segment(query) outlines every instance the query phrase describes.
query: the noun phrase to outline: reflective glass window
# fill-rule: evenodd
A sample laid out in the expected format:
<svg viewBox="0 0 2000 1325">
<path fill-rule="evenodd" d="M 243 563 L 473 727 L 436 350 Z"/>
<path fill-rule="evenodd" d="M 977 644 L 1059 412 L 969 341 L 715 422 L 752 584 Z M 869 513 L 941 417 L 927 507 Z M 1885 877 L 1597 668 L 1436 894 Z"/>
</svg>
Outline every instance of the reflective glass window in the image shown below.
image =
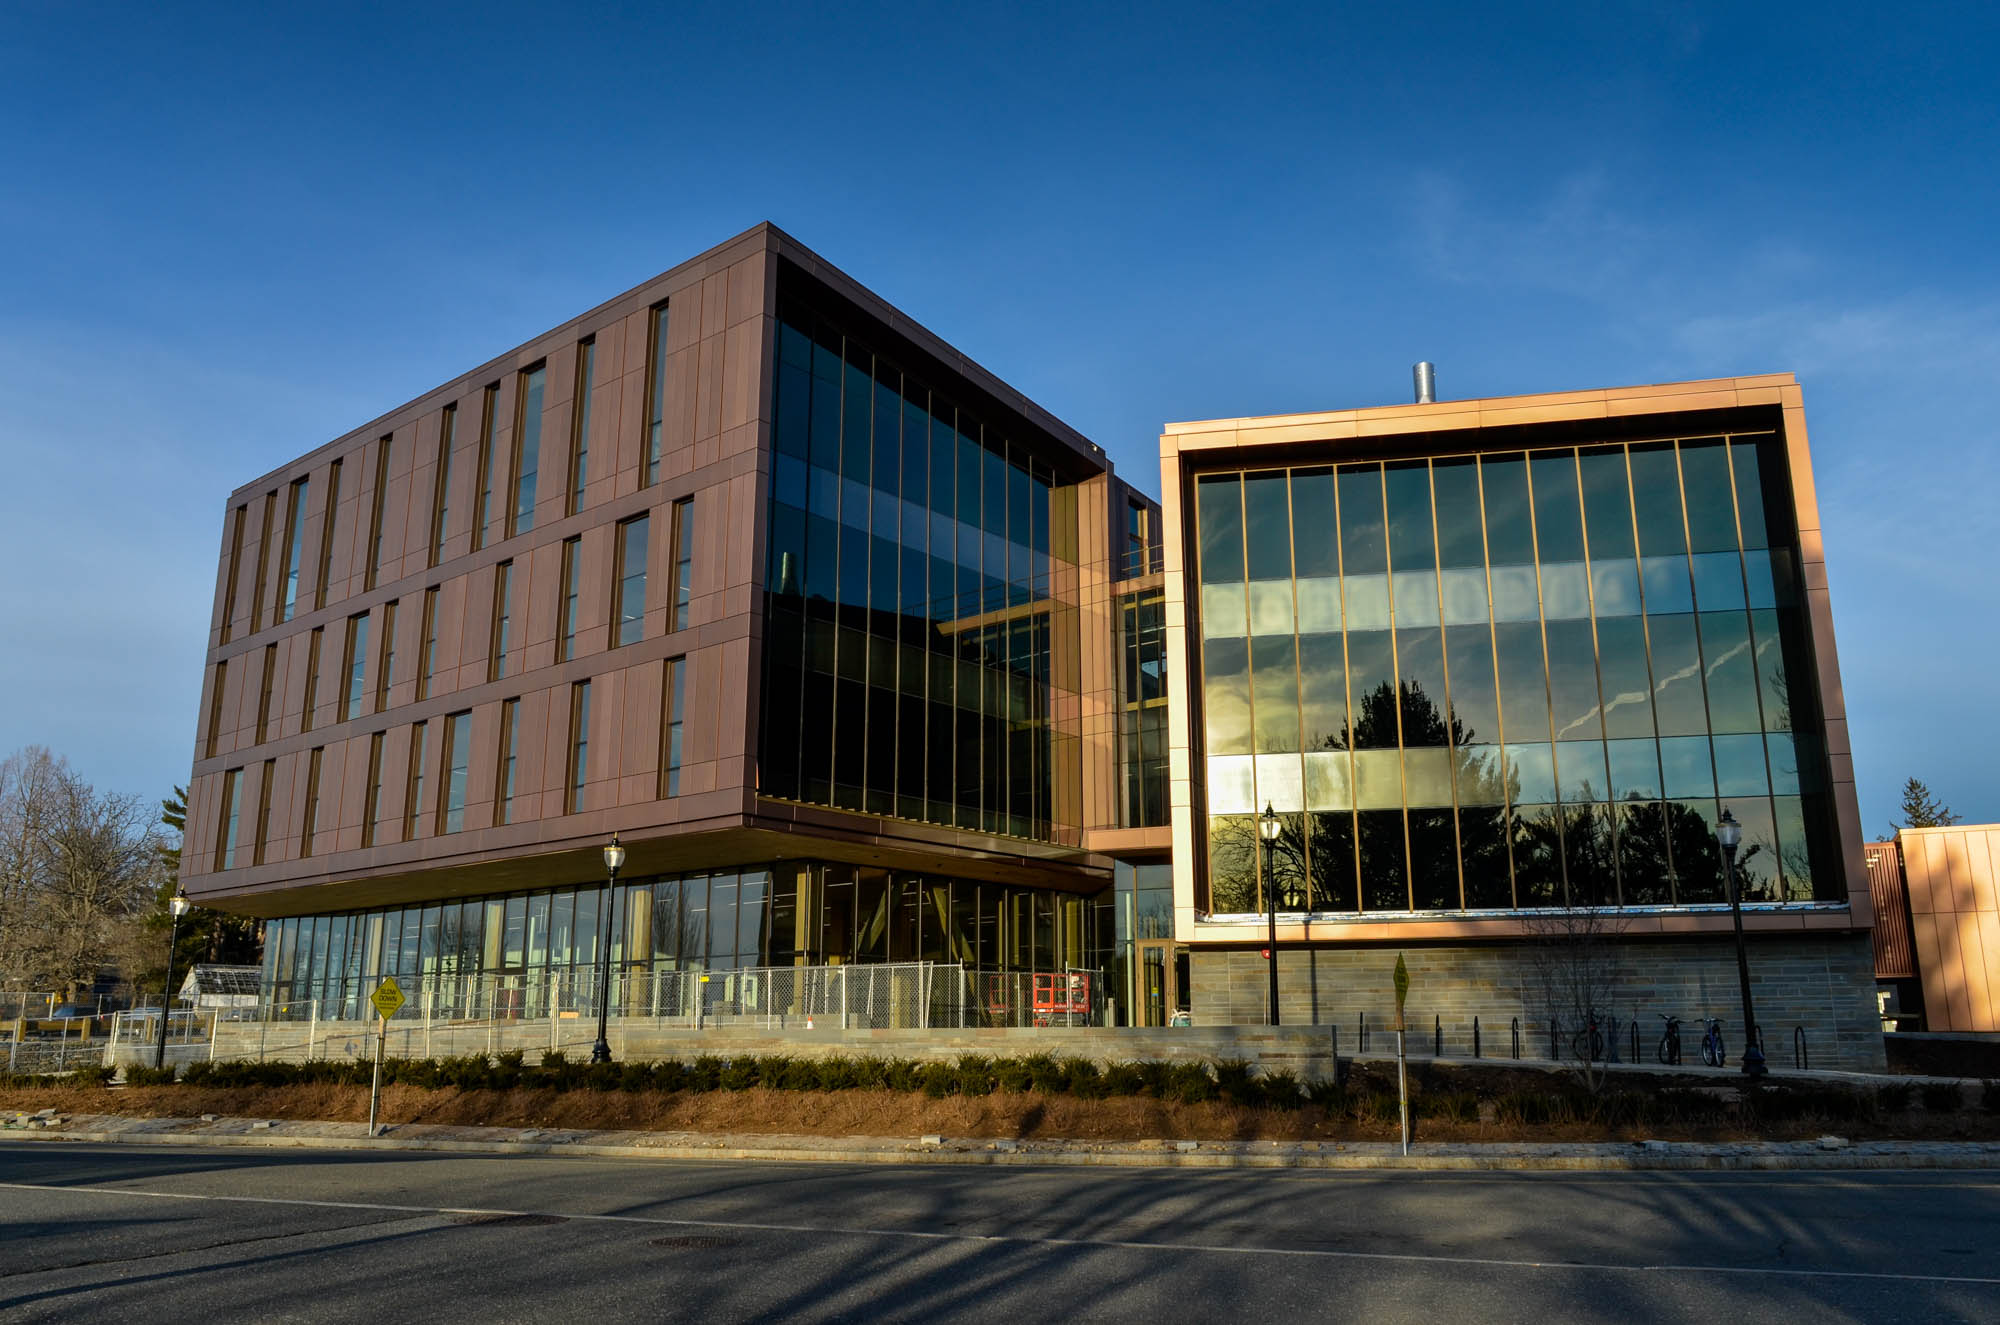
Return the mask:
<svg viewBox="0 0 2000 1325">
<path fill-rule="evenodd" d="M 1631 500 L 1623 448 L 1586 449 L 1580 456 L 1579 463 L 1590 557 L 1594 561 L 1629 560 L 1634 554 Z"/>
<path fill-rule="evenodd" d="M 1338 527 L 1334 477 L 1331 469 L 1295 470 L 1291 476 L 1291 515 L 1294 569 L 1301 581 L 1313 576 L 1331 581 L 1339 570 Z"/>
<path fill-rule="evenodd" d="M 1559 799 L 1568 803 L 1582 803 L 1602 801 L 1610 799 L 1604 742 L 1596 740 L 1569 740 L 1557 742 L 1554 748 L 1558 780 Z"/>
<path fill-rule="evenodd" d="M 1226 584 L 1204 584 L 1201 589 L 1202 634 L 1209 639 L 1240 637 L 1246 633 L 1247 626 L 1245 586 L 1240 581 Z"/>
<path fill-rule="evenodd" d="M 1342 610 L 1339 579 L 1331 577 L 1298 578 L 1295 585 L 1296 595 L 1297 629 L 1301 635 L 1340 631 L 1342 624 Z"/>
<path fill-rule="evenodd" d="M 1304 635 L 1299 638 L 1299 694 L 1302 724 L 1301 743 L 1306 750 L 1343 749 L 1347 743 L 1346 723 L 1347 703 L 1343 638 L 1338 635 Z"/>
<path fill-rule="evenodd" d="M 1533 622 L 1540 619 L 1539 589 L 1535 567 L 1531 565 L 1496 565 L 1490 571 L 1493 621 L 1498 622 Z"/>
<path fill-rule="evenodd" d="M 1445 568 L 1472 568 L 1483 577 L 1485 555 L 1477 463 L 1471 457 L 1434 461 L 1431 471 L 1439 565 Z"/>
<path fill-rule="evenodd" d="M 1642 557 L 1670 556 L 1685 553 L 1687 546 L 1680 495 L 1679 473 L 1673 444 L 1669 442 L 1632 447 L 1628 456 L 1633 489 L 1637 497 L 1634 502 L 1639 548 Z"/>
<path fill-rule="evenodd" d="M 1251 580 L 1289 580 L 1292 574 L 1290 543 L 1291 521 L 1286 473 L 1280 471 L 1248 475 L 1242 485 L 1244 508 L 1243 518 L 1247 549 L 1247 577 Z"/>
<path fill-rule="evenodd" d="M 1702 736 L 1662 738 L 1659 743 L 1662 771 L 1667 795 L 1674 798 L 1706 797 L 1714 795 L 1715 787 L 1708 738 Z"/>
<path fill-rule="evenodd" d="M 1256 751 L 1296 751 L 1299 747 L 1299 695 L 1294 637 L 1287 635 L 1254 639 L 1251 646 L 1252 698 L 1255 726 Z"/>
<path fill-rule="evenodd" d="M 1204 584 L 1239 582 L 1244 579 L 1243 531 L 1240 481 L 1234 476 L 1205 476 L 1196 482 L 1201 580 Z"/>
<path fill-rule="evenodd" d="M 1648 616 L 1647 625 L 1651 647 L 1654 706 L 1659 733 L 1664 736 L 1691 735 L 1707 731 L 1707 711 L 1703 693 L 1701 657 L 1692 615 L 1678 615 L 1662 617 Z"/>
<path fill-rule="evenodd" d="M 1349 709 L 1353 743 L 1356 749 L 1394 748 L 1398 743 L 1398 707 L 1392 634 L 1385 631 L 1350 631 L 1347 636 Z"/>
<path fill-rule="evenodd" d="M 1620 801 L 1636 799 L 1655 800 L 1663 795 L 1657 744 L 1651 738 L 1612 740 L 1607 743 L 1611 798 Z"/>
<path fill-rule="evenodd" d="M 1582 562 L 1543 563 L 1540 572 L 1540 578 L 1543 615 L 1548 621 L 1584 619 L 1590 617 L 1589 568 Z"/>
<path fill-rule="evenodd" d="M 1600 620 L 1597 624 L 1597 658 L 1606 735 L 1614 738 L 1652 736 L 1654 728 L 1644 622 L 1635 617 Z"/>
<path fill-rule="evenodd" d="M 1748 631 L 1749 619 L 1743 612 L 1700 613 L 1699 620 L 1708 701 L 1710 730 L 1720 732 L 1746 732 L 1762 730 L 1753 658 Z"/>
<path fill-rule="evenodd" d="M 1392 624 L 1388 575 L 1377 574 L 1346 575 L 1343 581 L 1344 600 L 1343 615 L 1345 626 L 1350 632 L 1386 630 Z"/>
<path fill-rule="evenodd" d="M 1712 746 L 1716 775 L 1716 792 L 1720 797 L 1767 796 L 1771 789 L 1766 770 L 1765 738 L 1757 734 L 1733 734 L 1712 737 Z"/>
<path fill-rule="evenodd" d="M 1487 546 L 1491 564 L 1496 568 L 1503 565 L 1532 563 L 1536 558 L 1526 462 L 1521 456 L 1482 456 L 1480 463 Z"/>
<path fill-rule="evenodd" d="M 1593 561 L 1590 566 L 1591 589 L 1594 612 L 1599 619 L 1637 616 L 1641 611 L 1638 564 L 1628 559 L 1613 561 Z"/>
<path fill-rule="evenodd" d="M 1681 442 L 1680 459 L 1691 552 L 1735 551 L 1738 546 L 1730 471 L 1726 449 L 1720 438 Z"/>
<path fill-rule="evenodd" d="M 1352 576 L 1378 574 L 1387 570 L 1381 469 L 1378 465 L 1343 465 L 1338 472 L 1338 491 L 1343 575 Z"/>
<path fill-rule="evenodd" d="M 1556 779 L 1551 746 L 1546 743 L 1510 743 L 1504 749 L 1506 776 L 1511 800 L 1517 804 L 1553 802 L 1556 798 Z"/>
<path fill-rule="evenodd" d="M 1251 714 L 1249 700 L 1249 651 L 1246 639 L 1211 639 L 1203 647 L 1204 707 L 1206 748 L 1211 753 L 1249 753 L 1251 749 Z"/>
</svg>

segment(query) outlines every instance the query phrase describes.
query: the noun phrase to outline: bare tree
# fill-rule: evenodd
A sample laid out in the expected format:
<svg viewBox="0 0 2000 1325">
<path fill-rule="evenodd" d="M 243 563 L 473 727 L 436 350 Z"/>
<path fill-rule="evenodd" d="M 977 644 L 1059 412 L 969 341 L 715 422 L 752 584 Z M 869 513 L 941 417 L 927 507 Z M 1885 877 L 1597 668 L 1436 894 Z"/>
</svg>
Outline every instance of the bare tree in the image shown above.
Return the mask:
<svg viewBox="0 0 2000 1325">
<path fill-rule="evenodd" d="M 1627 922 L 1607 907 L 1575 906 L 1528 915 L 1522 924 L 1533 939 L 1526 951 L 1533 989 L 1554 1032 L 1557 1057 L 1593 1094 L 1602 1087 L 1612 1032 L 1609 1015 L 1618 985 L 1617 941 Z"/>
<path fill-rule="evenodd" d="M 128 930 L 140 919 L 160 881 L 162 863 L 152 812 L 142 799 L 97 790 L 63 761 L 42 747 L 28 747 L 0 763 L 0 920 L 0 982 L 18 987 L 57 989 L 70 999 L 96 982 L 100 971 L 128 944 Z"/>
</svg>

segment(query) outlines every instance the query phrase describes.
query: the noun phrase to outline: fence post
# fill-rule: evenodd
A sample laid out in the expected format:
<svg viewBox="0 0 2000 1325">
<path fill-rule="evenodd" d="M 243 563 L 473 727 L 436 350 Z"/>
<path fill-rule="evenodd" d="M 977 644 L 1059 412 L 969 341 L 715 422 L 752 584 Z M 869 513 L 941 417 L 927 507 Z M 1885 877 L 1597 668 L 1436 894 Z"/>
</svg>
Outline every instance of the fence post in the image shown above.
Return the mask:
<svg viewBox="0 0 2000 1325">
<path fill-rule="evenodd" d="M 1360 1011 L 1358 1015 L 1358 1052 L 1363 1053 L 1368 1052 L 1368 1030 L 1365 1011 Z"/>
<path fill-rule="evenodd" d="M 1478 1060 L 1482 1055 L 1480 1019 L 1475 1014 L 1472 1031 L 1473 1057 Z"/>
<path fill-rule="evenodd" d="M 1560 1061 L 1559 1043 L 1560 1025 L 1560 1018 L 1552 1014 L 1550 1029 L 1550 1042 L 1551 1048 L 1550 1057 L 1552 1061 Z"/>
<path fill-rule="evenodd" d="M 1806 1035 L 1803 1025 L 1795 1025 L 1794 1032 L 1794 1047 L 1795 1067 L 1799 1070 L 1809 1070 L 1809 1058 Z"/>
<path fill-rule="evenodd" d="M 554 1052 L 558 1047 L 560 972 L 551 973 L 549 985 L 549 995 L 547 1003 L 547 1013 L 550 1024 L 550 1040 L 549 1051 Z"/>
<path fill-rule="evenodd" d="M 1443 1057 L 1443 1041 L 1441 1023 L 1441 1014 L 1434 1014 L 1434 1058 Z"/>
<path fill-rule="evenodd" d="M 1522 1045 L 1520 1021 L 1519 1016 L 1512 1017 L 1510 1029 L 1512 1057 L 1518 1061 L 1522 1056 Z"/>
<path fill-rule="evenodd" d="M 310 1016 L 307 1055 L 308 1060 L 317 1057 L 316 1050 L 317 1033 L 320 1005 L 320 1000 L 315 998 L 309 1001 Z"/>
</svg>

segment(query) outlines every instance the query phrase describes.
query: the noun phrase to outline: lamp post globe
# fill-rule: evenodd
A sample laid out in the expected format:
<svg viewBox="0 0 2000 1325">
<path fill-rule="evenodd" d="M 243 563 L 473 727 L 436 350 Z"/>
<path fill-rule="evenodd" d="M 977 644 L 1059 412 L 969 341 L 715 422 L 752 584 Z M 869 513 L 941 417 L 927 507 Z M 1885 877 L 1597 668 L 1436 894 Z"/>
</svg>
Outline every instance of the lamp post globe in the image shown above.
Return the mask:
<svg viewBox="0 0 2000 1325">
<path fill-rule="evenodd" d="M 1725 861 L 1725 871 L 1734 932 L 1745 1040 L 1741 1069 L 1743 1075 L 1753 1080 L 1762 1078 L 1768 1070 L 1760 1043 L 1753 1005 L 1736 868 L 1737 855 L 1741 840 L 1741 826 L 1725 806 L 1717 825 L 1716 839 Z"/>
<path fill-rule="evenodd" d="M 1272 865 L 1273 849 L 1282 831 L 1282 822 L 1269 801 L 1258 819 L 1258 830 L 1261 841 L 1262 873 L 1268 920 L 1267 959 L 1268 987 L 1267 1020 L 1272 1027 L 1280 1024 L 1276 924 L 1278 904 L 1276 882 Z"/>
<path fill-rule="evenodd" d="M 170 920 L 170 935 L 160 1012 L 160 1024 L 157 1037 L 154 1068 L 163 1068 L 168 1030 L 169 1011 L 173 994 L 174 959 L 178 938 L 178 925 L 193 905 L 178 889 L 169 902 Z"/>
<path fill-rule="evenodd" d="M 626 853 L 615 832 L 611 841 L 602 849 L 607 881 L 602 889 L 598 921 L 599 975 L 597 997 L 597 1035 L 591 1051 L 592 1064 L 610 1062 L 612 1057 L 608 1042 L 609 952 L 612 927 L 609 909 L 617 876 L 625 861 Z"/>
</svg>

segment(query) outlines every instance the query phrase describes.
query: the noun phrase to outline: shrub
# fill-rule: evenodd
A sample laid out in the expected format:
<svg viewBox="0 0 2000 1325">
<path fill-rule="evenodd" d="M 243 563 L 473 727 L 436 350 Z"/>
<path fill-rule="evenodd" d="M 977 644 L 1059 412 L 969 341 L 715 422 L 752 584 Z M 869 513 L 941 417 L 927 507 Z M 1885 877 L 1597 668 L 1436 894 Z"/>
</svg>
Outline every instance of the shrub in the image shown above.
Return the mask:
<svg viewBox="0 0 2000 1325">
<path fill-rule="evenodd" d="M 177 1077 L 177 1071 L 174 1065 L 167 1065 L 156 1068 L 136 1065 L 125 1068 L 125 1080 L 128 1085 L 139 1086 L 158 1086 L 175 1084 Z"/>
<path fill-rule="evenodd" d="M 1907 1111 L 1911 1106 L 1914 1094 L 1913 1087 L 1907 1083 L 1897 1083 L 1879 1087 L 1876 1092 L 1876 1100 L 1882 1112 L 1887 1114 Z"/>
<path fill-rule="evenodd" d="M 1023 1093 L 1033 1088 L 1028 1060 L 1017 1058 L 1004 1058 L 994 1061 L 993 1071 L 999 1089 L 1011 1093 Z"/>
<path fill-rule="evenodd" d="M 909 1059 L 893 1058 L 879 1061 L 878 1087 L 900 1092 L 912 1092 L 920 1089 L 919 1064 Z"/>
<path fill-rule="evenodd" d="M 1034 1054 L 1023 1059 L 1031 1090 L 1046 1094 L 1062 1093 L 1067 1085 L 1067 1074 L 1063 1063 L 1049 1054 Z"/>
<path fill-rule="evenodd" d="M 550 1050 L 543 1055 L 537 1073 L 539 1084 L 561 1091 L 572 1089 L 578 1082 L 583 1068 L 588 1064 L 572 1063 L 566 1054 L 558 1050 Z"/>
<path fill-rule="evenodd" d="M 1259 1082 L 1265 1103 L 1268 1107 L 1285 1110 L 1297 1110 L 1306 1103 L 1306 1094 L 1295 1074 L 1288 1070 L 1279 1070 L 1265 1074 Z"/>
<path fill-rule="evenodd" d="M 931 1062 L 924 1065 L 917 1071 L 923 1093 L 927 1098 L 939 1099 L 953 1092 L 956 1087 L 958 1075 L 957 1070 L 953 1065 L 943 1062 Z"/>
<path fill-rule="evenodd" d="M 826 1091 L 836 1091 L 856 1088 L 862 1084 L 856 1060 L 844 1056 L 834 1055 L 820 1059 L 816 1065 L 818 1089 Z"/>
<path fill-rule="evenodd" d="M 1497 1118 L 1503 1122 L 1518 1125 L 1541 1125 L 1551 1120 L 1553 1097 L 1536 1092 L 1516 1091 L 1500 1095 L 1495 1102 Z"/>
<path fill-rule="evenodd" d="M 1355 1110 L 1357 1118 L 1362 1121 L 1378 1123 L 1399 1123 L 1401 1115 L 1399 1095 L 1383 1091 L 1369 1091 L 1356 1101 Z"/>
<path fill-rule="evenodd" d="M 1478 1114 L 1478 1100 L 1475 1093 L 1468 1091 L 1445 1091 L 1420 1095 L 1413 1103 L 1420 1116 L 1450 1123 L 1463 1123 L 1476 1121 Z"/>
<path fill-rule="evenodd" d="M 1177 1103 L 1192 1104 L 1213 1100 L 1217 1094 L 1216 1083 L 1205 1064 L 1194 1062 L 1177 1062 L 1168 1065 L 1162 1091 L 1163 1097 Z"/>
<path fill-rule="evenodd" d="M 1262 1102 L 1263 1094 L 1260 1083 L 1251 1074 L 1250 1063 L 1240 1059 L 1219 1059 L 1214 1064 L 1216 1089 L 1221 1098 L 1232 1104 L 1245 1107 L 1254 1107 Z"/>
<path fill-rule="evenodd" d="M 116 1070 L 100 1065 L 89 1065 L 77 1068 L 67 1074 L 66 1083 L 75 1086 L 110 1086 Z"/>
<path fill-rule="evenodd" d="M 685 1065 L 682 1089 L 699 1092 L 713 1091 L 721 1087 L 726 1061 L 711 1055 L 702 1055 Z"/>
<path fill-rule="evenodd" d="M 742 1091 L 759 1083 L 758 1059 L 750 1057 L 726 1060 L 720 1074 L 720 1085 L 728 1091 Z"/>
<path fill-rule="evenodd" d="M 1959 1085 L 1955 1082 L 1924 1083 L 1920 1091 L 1925 1111 L 1934 1113 L 1955 1112 L 1961 1107 L 1962 1099 Z"/>
<path fill-rule="evenodd" d="M 956 1089 L 959 1094 L 970 1096 L 984 1096 L 990 1094 L 995 1087 L 995 1076 L 991 1060 L 982 1056 L 968 1055 L 958 1059 L 956 1070 L 957 1078 Z"/>
<path fill-rule="evenodd" d="M 1308 1082 L 1304 1088 L 1306 1098 L 1313 1105 L 1333 1117 L 1348 1116 L 1352 1107 L 1352 1099 L 1346 1086 L 1332 1076 Z"/>
<path fill-rule="evenodd" d="M 1132 1096 L 1146 1093 L 1147 1087 L 1146 1077 L 1138 1065 L 1130 1062 L 1117 1062 L 1104 1066 L 1101 1076 L 1101 1085 L 1105 1096 Z"/>
<path fill-rule="evenodd" d="M 1064 1086 L 1070 1094 L 1082 1099 L 1092 1100 L 1105 1098 L 1106 1092 L 1103 1075 L 1096 1063 L 1088 1059 L 1076 1058 L 1066 1061 L 1064 1076 Z"/>
</svg>

